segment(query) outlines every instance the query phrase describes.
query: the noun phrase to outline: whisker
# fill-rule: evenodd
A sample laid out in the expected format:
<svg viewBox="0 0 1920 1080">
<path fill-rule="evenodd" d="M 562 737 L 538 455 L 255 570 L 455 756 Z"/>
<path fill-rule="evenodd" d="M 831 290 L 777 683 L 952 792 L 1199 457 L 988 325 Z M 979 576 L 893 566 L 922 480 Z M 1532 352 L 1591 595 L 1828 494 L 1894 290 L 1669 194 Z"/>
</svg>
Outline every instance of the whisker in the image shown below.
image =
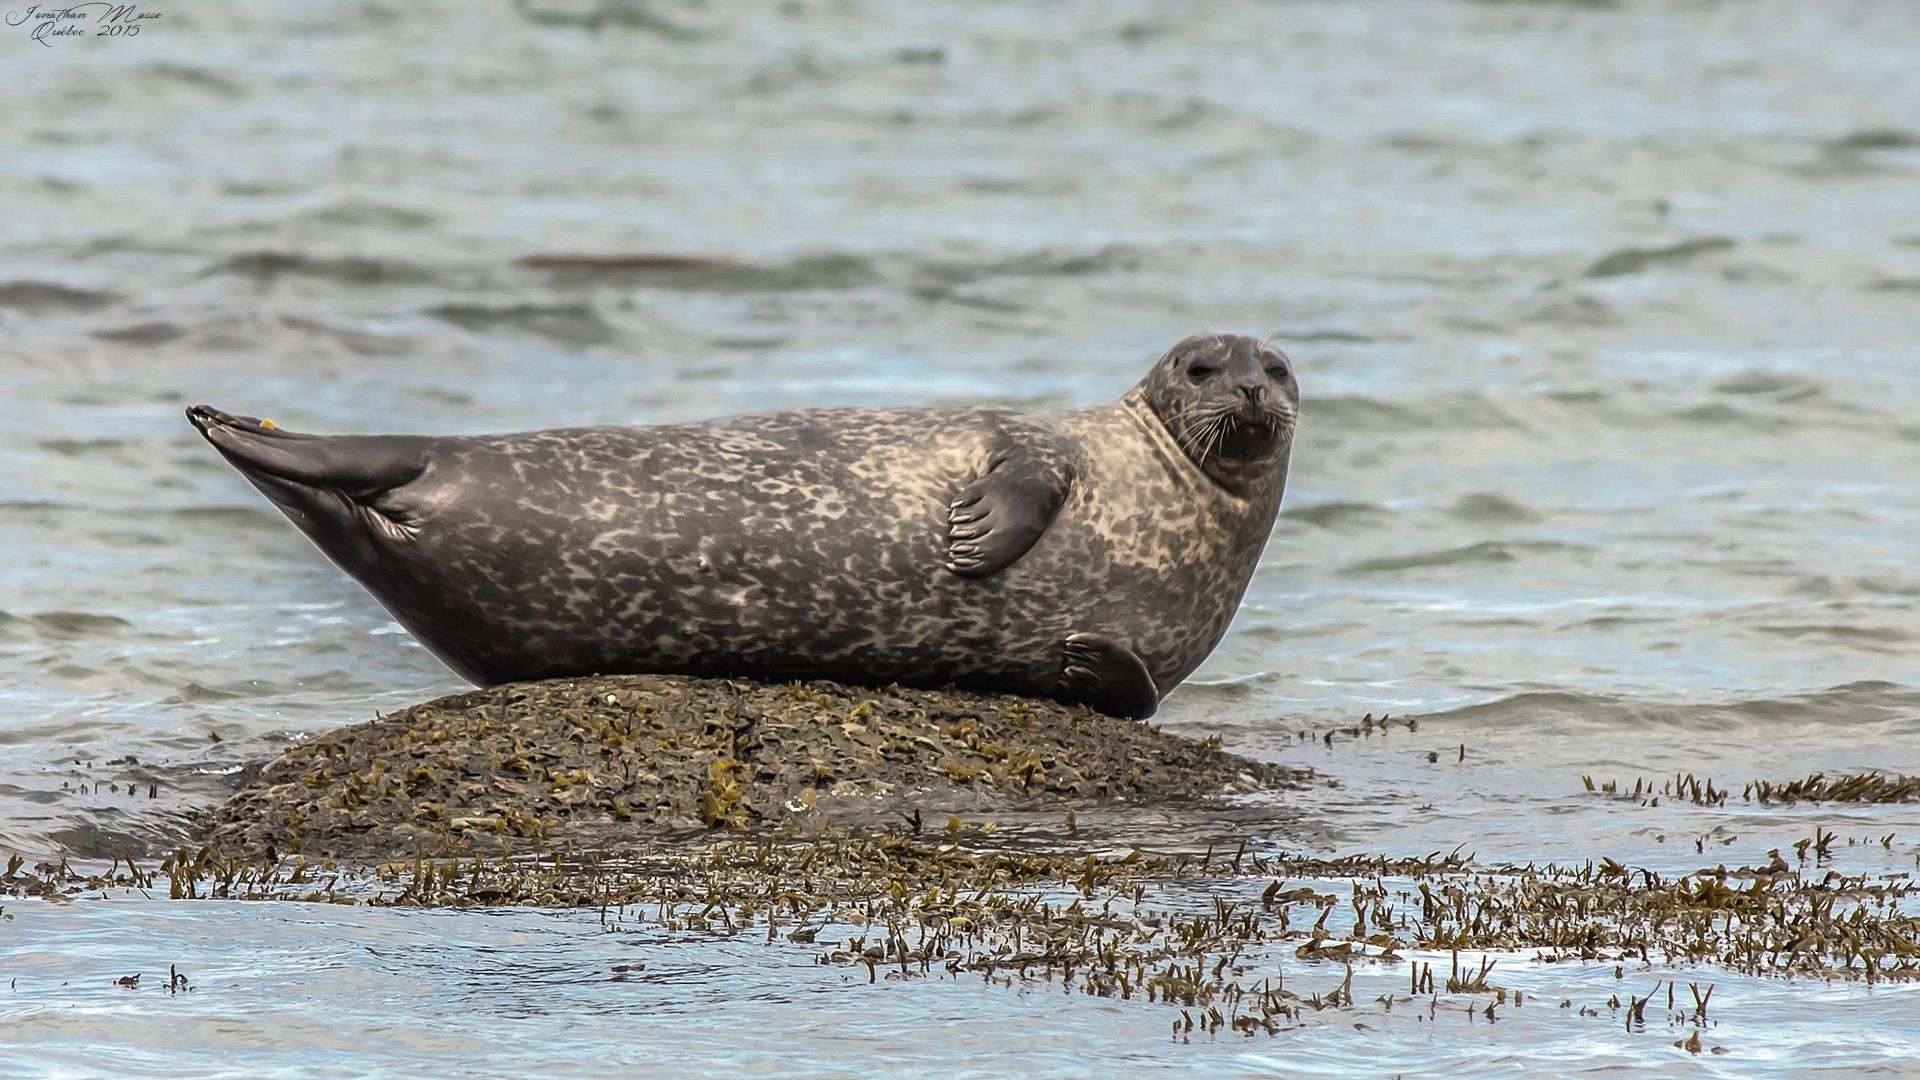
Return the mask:
<svg viewBox="0 0 1920 1080">
<path fill-rule="evenodd" d="M 1233 424 L 1230 416 L 1224 412 L 1216 416 L 1210 428 L 1210 437 L 1206 452 L 1203 457 L 1212 455 L 1224 442 L 1225 438 Z"/>
</svg>

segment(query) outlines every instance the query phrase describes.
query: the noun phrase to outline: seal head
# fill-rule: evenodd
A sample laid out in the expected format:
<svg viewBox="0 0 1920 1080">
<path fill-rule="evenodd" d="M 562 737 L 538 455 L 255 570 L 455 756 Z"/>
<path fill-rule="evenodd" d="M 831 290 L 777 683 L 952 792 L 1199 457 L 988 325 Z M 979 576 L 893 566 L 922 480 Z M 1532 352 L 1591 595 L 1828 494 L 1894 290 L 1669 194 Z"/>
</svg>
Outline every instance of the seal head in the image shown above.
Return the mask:
<svg viewBox="0 0 1920 1080">
<path fill-rule="evenodd" d="M 1145 401 L 1193 463 L 1224 489 L 1244 497 L 1265 486 L 1286 460 L 1298 412 L 1299 390 L 1290 359 L 1279 349 L 1249 335 L 1203 334 L 1189 337 L 1171 348 L 1140 383 Z"/>
</svg>

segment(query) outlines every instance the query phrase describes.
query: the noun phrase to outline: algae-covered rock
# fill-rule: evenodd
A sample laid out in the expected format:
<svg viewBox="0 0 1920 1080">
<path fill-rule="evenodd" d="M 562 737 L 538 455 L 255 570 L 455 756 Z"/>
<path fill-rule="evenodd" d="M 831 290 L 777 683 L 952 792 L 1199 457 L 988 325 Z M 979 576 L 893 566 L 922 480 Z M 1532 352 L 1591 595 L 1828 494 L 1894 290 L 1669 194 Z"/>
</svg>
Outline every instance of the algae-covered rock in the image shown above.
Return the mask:
<svg viewBox="0 0 1920 1080">
<path fill-rule="evenodd" d="M 511 684 L 444 697 L 292 746 L 212 816 L 209 843 L 233 854 L 277 852 L 355 858 L 630 842 L 677 830 L 758 828 L 791 820 L 848 824 L 886 817 L 1117 801 L 1155 802 L 1254 790 L 1287 783 L 1303 774 L 1144 725 L 1046 701 L 953 691 L 855 688 L 828 682 L 780 685 L 676 676 L 609 676 Z"/>
</svg>

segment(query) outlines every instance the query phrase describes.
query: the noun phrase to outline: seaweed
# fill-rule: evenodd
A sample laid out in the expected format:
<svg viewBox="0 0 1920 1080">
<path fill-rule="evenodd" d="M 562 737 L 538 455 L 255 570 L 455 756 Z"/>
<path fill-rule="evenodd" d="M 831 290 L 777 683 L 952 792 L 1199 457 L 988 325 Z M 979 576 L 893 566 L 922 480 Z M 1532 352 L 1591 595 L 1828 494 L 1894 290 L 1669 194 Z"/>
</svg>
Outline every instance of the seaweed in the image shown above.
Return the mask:
<svg viewBox="0 0 1920 1080">
<path fill-rule="evenodd" d="M 445 855 L 567 844 L 616 845 L 675 831 L 763 829 L 788 821 L 863 823 L 905 815 L 1125 801 L 1156 802 L 1292 785 L 1312 774 L 1226 753 L 1216 741 L 1191 740 L 1088 710 L 1017 697 L 897 688 L 864 690 L 827 682 L 778 684 L 668 676 L 617 676 L 513 684 L 444 697 L 292 746 L 205 822 L 211 845 L 232 855 L 266 851 L 374 859 L 425 851 Z"/>
<path fill-rule="evenodd" d="M 1741 786 L 1741 800 L 1765 804 L 1790 804 L 1800 802 L 1841 802 L 1875 804 L 1920 802 L 1920 777 L 1869 772 L 1830 777 L 1820 771 L 1801 779 L 1786 781 L 1752 780 Z M 1723 806 L 1731 796 L 1731 787 L 1717 787 L 1712 778 L 1702 778 L 1690 773 L 1676 773 L 1673 779 L 1662 781 L 1658 787 L 1645 778 L 1636 778 L 1631 791 L 1614 779 L 1597 784 L 1589 774 L 1580 777 L 1587 792 L 1636 799 L 1655 806 L 1661 798 L 1682 799 L 1699 806 Z"/>
</svg>

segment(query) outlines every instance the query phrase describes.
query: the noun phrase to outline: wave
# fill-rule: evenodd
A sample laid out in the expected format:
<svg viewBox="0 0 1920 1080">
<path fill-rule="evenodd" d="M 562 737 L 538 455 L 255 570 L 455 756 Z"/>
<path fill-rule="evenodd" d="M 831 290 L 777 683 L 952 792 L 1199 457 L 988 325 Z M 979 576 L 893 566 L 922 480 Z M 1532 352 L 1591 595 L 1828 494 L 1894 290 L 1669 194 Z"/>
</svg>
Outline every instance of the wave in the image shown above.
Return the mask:
<svg viewBox="0 0 1920 1080">
<path fill-rule="evenodd" d="M 97 437 L 93 438 L 55 438 L 38 440 L 37 445 L 40 449 L 61 457 L 76 458 L 85 457 L 104 452 L 109 452 L 142 447 L 145 441 L 125 438 Z"/>
<path fill-rule="evenodd" d="M 517 267 L 544 273 L 557 284 L 591 284 L 603 282 L 692 291 L 731 292 L 827 291 L 863 288 L 892 281 L 915 296 L 944 296 L 950 290 L 978 283 L 1008 279 L 1088 277 L 1137 269 L 1149 259 L 1149 253 L 1119 244 L 1086 251 L 1048 249 L 972 259 L 931 259 L 914 255 L 881 257 L 839 252 L 815 253 L 768 261 L 709 254 L 672 252 L 542 253 L 525 255 L 514 261 Z M 1336 335 L 1338 340 L 1354 340 L 1352 335 Z"/>
<path fill-rule="evenodd" d="M 1873 128 L 1853 132 L 1822 142 L 1823 149 L 1832 153 L 1849 154 L 1885 150 L 1907 150 L 1920 149 L 1920 135 L 1894 128 Z"/>
<path fill-rule="evenodd" d="M 371 696 L 394 693 L 392 688 L 370 680 L 363 673 L 336 667 L 303 672 L 295 679 L 243 679 L 211 684 L 195 680 L 176 685 L 176 689 L 155 703 L 161 705 L 196 705 L 244 699 L 264 700 L 276 702 L 319 699 L 325 701 L 340 699 L 355 701 L 354 709 Z"/>
<path fill-rule="evenodd" d="M 244 92 L 240 84 L 225 76 L 207 68 L 174 62 L 161 61 L 141 64 L 132 71 L 136 78 L 163 82 L 205 91 L 217 97 L 231 99 L 242 97 Z"/>
<path fill-rule="evenodd" d="M 1490 541 L 1435 551 L 1363 560 L 1348 564 L 1338 572 L 1346 576 L 1362 576 L 1372 574 L 1441 567 L 1510 563 L 1518 561 L 1524 555 L 1579 552 L 1590 550 L 1587 546 L 1555 541 L 1535 541 L 1505 542 Z"/>
<path fill-rule="evenodd" d="M 1902 644 L 1916 641 L 1916 635 L 1908 630 L 1887 626 L 1864 626 L 1849 624 L 1782 624 L 1757 627 L 1759 632 L 1792 639 L 1815 638 L 1852 644 Z"/>
<path fill-rule="evenodd" d="M 1710 403 L 1691 407 L 1673 412 L 1670 416 L 1691 426 L 1708 425 L 1735 426 L 1757 431 L 1779 431 L 1795 427 L 1798 421 L 1794 417 L 1763 414 L 1724 403 Z"/>
<path fill-rule="evenodd" d="M 1509 498 L 1495 493 L 1477 492 L 1462 496 L 1449 506 L 1446 512 L 1455 519 L 1468 522 L 1510 524 L 1530 523 L 1542 520 L 1542 515 Z"/>
<path fill-rule="evenodd" d="M 1710 236 L 1681 241 L 1667 246 L 1646 248 L 1632 247 L 1618 249 L 1603 256 L 1587 267 L 1582 276 L 1590 278 L 1603 278 L 1635 274 L 1659 267 L 1685 263 L 1701 255 L 1733 249 L 1737 243 L 1728 237 Z"/>
<path fill-rule="evenodd" d="M 321 320 L 291 315 L 281 315 L 279 321 L 283 326 L 317 338 L 323 338 L 359 356 L 403 356 L 413 350 L 409 343 L 397 337 L 375 333 L 350 327 L 337 326 Z"/>
<path fill-rule="evenodd" d="M 1543 325 L 1604 329 L 1619 325 L 1623 320 L 1617 309 L 1600 298 L 1583 294 L 1575 294 L 1534 302 L 1521 310 L 1518 316 L 1521 322 Z"/>
<path fill-rule="evenodd" d="M 512 7 L 519 16 L 535 26 L 586 30 L 597 34 L 608 28 L 646 33 L 666 40 L 687 43 L 718 34 L 718 30 L 698 27 L 666 18 L 658 10 L 661 5 L 648 0 L 588 0 L 566 3 L 555 0 L 516 0 Z"/>
<path fill-rule="evenodd" d="M 1914 278 L 1877 278 L 1868 285 L 1869 290 L 1879 292 L 1920 292 L 1920 277 Z"/>
<path fill-rule="evenodd" d="M 912 272 L 916 282 L 958 285 L 998 278 L 1077 277 L 1137 269 L 1151 257 L 1150 253 L 1123 245 L 1112 245 L 1085 252 L 1046 250 L 1019 253 L 1008 257 L 977 260 L 927 260 L 914 263 Z"/>
<path fill-rule="evenodd" d="M 1791 171 L 1813 178 L 1852 177 L 1865 176 L 1898 170 L 1898 155 L 1908 155 L 1920 147 L 1920 135 L 1892 127 L 1863 128 L 1817 143 L 1817 157 L 1812 161 L 1797 164 Z"/>
<path fill-rule="evenodd" d="M 725 292 L 839 290 L 858 288 L 879 282 L 882 276 L 872 260 L 851 254 L 833 253 L 800 256 L 785 261 L 759 262 L 714 255 L 664 252 L 632 252 L 628 253 L 553 253 L 525 255 L 515 265 L 548 274 L 557 283 L 592 283 L 604 281 L 692 291 Z"/>
<path fill-rule="evenodd" d="M 120 344 L 143 345 L 160 345 L 169 343 L 185 336 L 190 331 L 175 323 L 163 320 L 135 323 L 124 326 L 91 331 L 89 335 L 98 340 Z"/>
<path fill-rule="evenodd" d="M 1282 520 L 1324 528 L 1339 528 L 1347 525 L 1377 523 L 1392 516 L 1393 512 L 1384 506 L 1362 502 L 1332 501 L 1306 506 L 1290 506 L 1283 509 Z"/>
<path fill-rule="evenodd" d="M 326 256 L 278 250 L 262 250 L 233 255 L 206 269 L 203 274 L 241 276 L 267 284 L 287 276 L 321 279 L 351 285 L 421 284 L 433 281 L 437 276 L 425 267 L 389 258 L 356 255 L 342 256 Z"/>
<path fill-rule="evenodd" d="M 159 512 L 168 516 L 208 522 L 240 525 L 269 522 L 279 529 L 281 520 L 279 515 L 263 507 L 247 505 L 203 505 L 167 508 Z"/>
<path fill-rule="evenodd" d="M 513 304 L 449 303 L 429 308 L 427 314 L 463 329 L 478 333 L 487 333 L 499 330 L 522 333 L 572 347 L 610 344 L 618 338 L 617 332 L 589 303 L 523 303 Z"/>
<path fill-rule="evenodd" d="M 0 633 L 10 626 L 21 625 L 51 636 L 66 638 L 90 637 L 113 633 L 132 628 L 134 624 L 126 619 L 110 614 L 56 610 L 22 616 L 0 611 Z"/>
<path fill-rule="evenodd" d="M 1738 396 L 1763 396 L 1786 402 L 1795 402 L 1822 395 L 1823 391 L 1810 379 L 1781 372 L 1765 371 L 1748 371 L 1722 379 L 1712 384 L 1711 389 L 1717 393 Z"/>
<path fill-rule="evenodd" d="M 92 311 L 119 302 L 122 298 L 119 294 L 103 290 L 84 289 L 53 282 L 33 280 L 17 280 L 0 284 L 0 308 L 9 308 L 33 314 Z"/>
<path fill-rule="evenodd" d="M 1418 406 L 1370 396 L 1337 394 L 1311 397 L 1303 402 L 1304 420 L 1316 426 L 1338 426 L 1344 431 L 1358 430 L 1400 433 L 1410 428 L 1450 430 L 1499 428 L 1525 430 L 1527 426 L 1509 411 L 1509 404 L 1477 390 L 1427 393 L 1418 399 Z"/>
<path fill-rule="evenodd" d="M 1824 689 L 1774 697 L 1736 698 L 1713 701 L 1674 701 L 1568 691 L 1532 691 L 1440 712 L 1419 714 L 1420 724 L 1454 724 L 1496 727 L 1523 724 L 1564 734 L 1578 728 L 1639 729 L 1658 726 L 1677 726 L 1698 731 L 1732 731 L 1750 728 L 1755 722 L 1845 724 L 1866 738 L 1890 728 L 1909 734 L 1920 733 L 1920 688 L 1886 681 L 1856 681 Z"/>
<path fill-rule="evenodd" d="M 360 199 L 346 199 L 301 214 L 298 219 L 315 224 L 344 227 L 366 226 L 392 230 L 399 229 L 424 229 L 439 224 L 436 215 L 419 210 Z"/>
</svg>

